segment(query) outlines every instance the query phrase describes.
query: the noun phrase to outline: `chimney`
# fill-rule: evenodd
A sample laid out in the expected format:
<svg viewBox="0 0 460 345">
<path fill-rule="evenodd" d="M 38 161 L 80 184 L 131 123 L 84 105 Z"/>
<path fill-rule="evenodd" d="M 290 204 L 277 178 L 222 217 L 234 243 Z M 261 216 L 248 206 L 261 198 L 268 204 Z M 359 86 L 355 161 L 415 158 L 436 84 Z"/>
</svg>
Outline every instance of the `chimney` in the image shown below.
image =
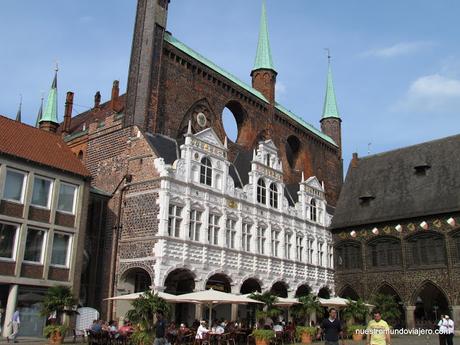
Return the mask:
<svg viewBox="0 0 460 345">
<path fill-rule="evenodd" d="M 358 152 L 357 154 L 356 152 L 352 154 L 351 166 L 354 168 L 356 168 L 358 165 L 359 161 Z"/>
<path fill-rule="evenodd" d="M 69 91 L 66 96 L 65 109 L 63 127 L 63 132 L 62 130 L 63 135 L 66 135 L 70 133 L 71 120 L 73 107 L 73 101 L 74 93 Z"/>
<path fill-rule="evenodd" d="M 119 82 L 118 80 L 114 80 L 113 83 L 112 89 L 110 106 L 113 111 L 118 111 L 115 109 L 117 109 L 119 94 Z"/>
<path fill-rule="evenodd" d="M 101 96 L 100 92 L 98 91 L 97 91 L 94 97 L 94 107 L 95 109 L 99 109 L 100 108 Z"/>
</svg>

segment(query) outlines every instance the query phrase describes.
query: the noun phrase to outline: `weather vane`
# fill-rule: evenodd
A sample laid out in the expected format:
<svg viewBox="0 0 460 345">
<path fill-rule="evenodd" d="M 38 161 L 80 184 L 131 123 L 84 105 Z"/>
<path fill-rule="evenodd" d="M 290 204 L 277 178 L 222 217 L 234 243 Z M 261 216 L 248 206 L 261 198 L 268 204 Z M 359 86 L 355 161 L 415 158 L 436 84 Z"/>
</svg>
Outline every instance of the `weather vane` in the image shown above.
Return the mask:
<svg viewBox="0 0 460 345">
<path fill-rule="evenodd" d="M 329 64 L 331 60 L 330 49 L 328 48 L 324 48 L 324 49 L 327 53 L 328 62 Z"/>
</svg>

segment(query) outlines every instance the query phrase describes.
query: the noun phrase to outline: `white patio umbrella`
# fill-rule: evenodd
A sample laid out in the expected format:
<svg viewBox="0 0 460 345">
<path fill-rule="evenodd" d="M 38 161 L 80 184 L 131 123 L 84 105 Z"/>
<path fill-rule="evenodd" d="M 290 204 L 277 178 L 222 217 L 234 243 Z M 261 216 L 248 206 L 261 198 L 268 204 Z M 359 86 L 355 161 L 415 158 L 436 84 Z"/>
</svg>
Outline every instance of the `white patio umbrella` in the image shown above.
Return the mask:
<svg viewBox="0 0 460 345">
<path fill-rule="evenodd" d="M 319 301 L 322 306 L 327 307 L 335 307 L 339 308 L 344 307 L 348 305 L 348 300 L 344 298 L 338 297 L 333 297 L 328 299 L 322 298 L 318 298 Z"/>
<path fill-rule="evenodd" d="M 288 298 L 278 297 L 277 303 L 276 301 L 274 304 L 274 306 L 285 307 L 290 307 L 297 304 L 301 304 L 301 302 L 299 302 L 297 298 Z"/>
<path fill-rule="evenodd" d="M 239 295 L 217 291 L 212 289 L 208 290 L 194 292 L 177 296 L 175 296 L 177 303 L 184 302 L 189 303 L 204 304 L 208 305 L 209 309 L 209 325 L 213 324 L 212 323 L 212 308 L 214 305 L 225 304 L 241 304 L 256 303 L 263 304 L 263 302 L 257 301 L 249 298 L 243 295 Z"/>
<path fill-rule="evenodd" d="M 138 293 L 133 293 L 124 295 L 116 296 L 104 299 L 105 300 L 115 300 L 115 301 L 119 300 L 123 300 L 127 301 L 134 300 L 140 297 L 145 292 L 136 292 Z M 158 294 L 159 297 L 164 299 L 165 300 L 170 303 L 176 303 L 176 299 L 178 296 L 163 292 L 157 292 L 154 294 Z"/>
</svg>

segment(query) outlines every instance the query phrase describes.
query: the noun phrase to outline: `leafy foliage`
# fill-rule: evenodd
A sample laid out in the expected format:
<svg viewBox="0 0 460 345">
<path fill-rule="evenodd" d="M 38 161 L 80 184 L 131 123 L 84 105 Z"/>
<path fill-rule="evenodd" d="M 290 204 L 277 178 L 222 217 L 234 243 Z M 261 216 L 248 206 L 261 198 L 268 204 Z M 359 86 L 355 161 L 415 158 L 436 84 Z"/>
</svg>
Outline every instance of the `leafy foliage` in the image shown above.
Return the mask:
<svg viewBox="0 0 460 345">
<path fill-rule="evenodd" d="M 292 314 L 295 318 L 299 320 L 299 323 L 306 324 L 310 321 L 310 314 L 316 312 L 318 318 L 322 317 L 323 312 L 323 308 L 320 303 L 317 297 L 311 293 L 309 294 L 298 298 L 299 304 L 294 305 L 291 310 L 292 310 Z"/>
<path fill-rule="evenodd" d="M 372 299 L 372 304 L 374 304 L 376 309 L 380 311 L 382 317 L 388 324 L 395 325 L 401 316 L 401 311 L 398 303 L 395 297 L 390 295 L 384 294 L 375 294 Z"/>
<path fill-rule="evenodd" d="M 256 315 L 257 319 L 263 319 L 268 317 L 272 318 L 277 316 L 281 314 L 283 310 L 273 305 L 278 301 L 278 297 L 270 292 L 265 292 L 261 294 L 259 293 L 253 293 L 248 297 L 250 298 L 264 303 L 265 304 L 258 307 L 263 309 L 258 311 L 257 310 Z"/>
<path fill-rule="evenodd" d="M 63 325 L 57 325 L 53 324 L 55 325 L 49 325 L 43 328 L 43 335 L 47 338 L 49 338 L 53 336 L 54 334 L 58 332 L 61 336 L 64 336 L 66 333 L 68 329 L 68 327 Z"/>
<path fill-rule="evenodd" d="M 61 321 L 61 316 L 65 313 L 72 313 L 73 308 L 77 302 L 71 291 L 70 287 L 64 286 L 53 286 L 47 290 L 45 297 L 42 304 L 41 313 L 44 316 L 48 316 L 55 312 L 56 312 L 56 319 L 59 324 Z"/>
<path fill-rule="evenodd" d="M 365 330 L 366 328 L 366 326 L 364 325 L 350 325 L 346 327 L 346 329 L 347 333 L 351 335 L 355 333 L 359 330 Z"/>
<path fill-rule="evenodd" d="M 369 313 L 368 307 L 367 307 L 362 299 L 358 299 L 357 301 L 353 301 L 350 299 L 348 299 L 348 304 L 343 310 L 341 315 L 349 324 L 355 322 L 360 322 L 365 321 L 366 317 Z"/>
<path fill-rule="evenodd" d="M 301 338 L 303 334 L 307 334 L 313 337 L 316 333 L 317 331 L 315 327 L 297 326 L 296 329 L 296 338 L 299 339 Z"/>
<path fill-rule="evenodd" d="M 156 321 L 155 318 L 155 312 L 161 312 L 167 318 L 170 312 L 170 305 L 163 299 L 156 294 L 154 294 L 150 291 L 146 291 L 131 303 L 133 308 L 127 312 L 126 317 L 132 322 L 138 325 L 138 327 L 141 331 L 145 331 L 149 333 L 153 330 L 154 325 Z"/>
<path fill-rule="evenodd" d="M 275 338 L 275 332 L 272 330 L 257 329 L 252 332 L 252 336 L 256 339 L 261 340 L 265 340 L 269 341 Z"/>
</svg>

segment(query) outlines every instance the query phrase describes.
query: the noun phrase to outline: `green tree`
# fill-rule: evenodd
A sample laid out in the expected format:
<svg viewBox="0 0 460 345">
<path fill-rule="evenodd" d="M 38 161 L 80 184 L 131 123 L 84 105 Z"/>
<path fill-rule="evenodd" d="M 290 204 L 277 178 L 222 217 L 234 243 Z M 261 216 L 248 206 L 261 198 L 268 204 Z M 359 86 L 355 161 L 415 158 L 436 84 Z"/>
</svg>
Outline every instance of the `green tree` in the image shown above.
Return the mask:
<svg viewBox="0 0 460 345">
<path fill-rule="evenodd" d="M 377 294 L 372 297 L 372 302 L 375 306 L 375 309 L 380 311 L 383 319 L 393 326 L 400 320 L 401 314 L 400 306 L 396 300 L 395 296 L 384 294 Z"/>
<path fill-rule="evenodd" d="M 369 313 L 369 310 L 362 299 L 358 299 L 357 301 L 353 301 L 350 299 L 348 299 L 348 304 L 343 310 L 341 314 L 346 321 L 349 325 L 353 323 L 360 322 L 365 322 L 366 317 Z"/>
<path fill-rule="evenodd" d="M 56 313 L 56 319 L 57 323 L 62 323 L 62 316 L 65 314 L 72 314 L 76 312 L 73 309 L 76 304 L 76 300 L 70 288 L 66 286 L 58 286 L 54 286 L 48 289 L 45 295 L 44 299 L 42 303 L 41 314 L 44 316 L 49 316 L 54 313 Z"/>
<path fill-rule="evenodd" d="M 323 313 L 323 308 L 320 303 L 317 297 L 311 293 L 309 294 L 298 298 L 299 304 L 294 305 L 291 310 L 293 315 L 300 323 L 308 325 L 310 321 L 310 315 L 316 311 L 317 317 L 321 317 Z"/>
<path fill-rule="evenodd" d="M 146 334 L 149 335 L 153 334 L 154 326 L 156 321 L 155 316 L 156 312 L 160 312 L 166 317 L 168 317 L 170 312 L 170 305 L 163 299 L 156 294 L 154 294 L 150 291 L 146 291 L 131 303 L 133 308 L 127 312 L 126 317 L 133 323 L 138 325 L 138 329 Z"/>
<path fill-rule="evenodd" d="M 278 297 L 270 292 L 267 291 L 261 294 L 259 293 L 253 293 L 248 297 L 250 298 L 265 303 L 258 308 L 260 308 L 256 315 L 258 319 L 269 317 L 271 318 L 280 315 L 282 312 L 282 310 L 274 305 L 278 301 Z"/>
</svg>

